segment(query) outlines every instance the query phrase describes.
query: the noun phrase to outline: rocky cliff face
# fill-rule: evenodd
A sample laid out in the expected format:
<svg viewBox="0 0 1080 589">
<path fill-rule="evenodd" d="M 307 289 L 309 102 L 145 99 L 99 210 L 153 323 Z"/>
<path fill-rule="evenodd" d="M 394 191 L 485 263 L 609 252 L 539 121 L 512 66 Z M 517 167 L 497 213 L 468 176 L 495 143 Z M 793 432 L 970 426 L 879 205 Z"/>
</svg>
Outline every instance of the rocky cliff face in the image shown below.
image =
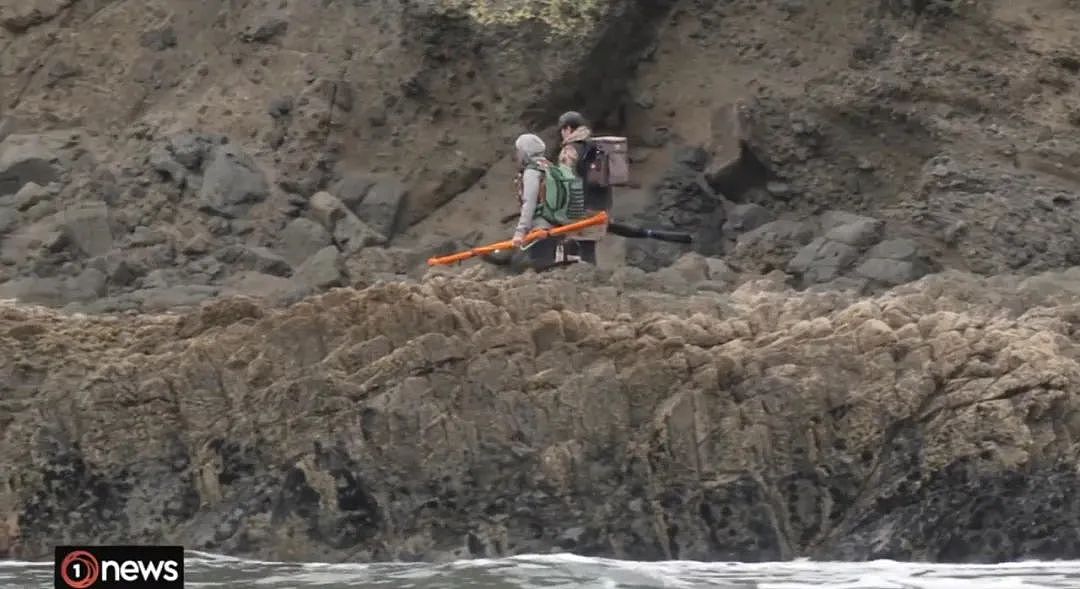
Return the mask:
<svg viewBox="0 0 1080 589">
<path fill-rule="evenodd" d="M 729 293 L 672 294 L 629 286 L 632 275 L 476 280 L 432 276 L 420 283 L 337 290 L 275 312 L 244 298 L 221 301 L 190 314 L 129 317 L 66 316 L 40 308 L 6 306 L 0 313 L 3 428 L 0 547 L 7 556 L 41 557 L 58 541 L 176 541 L 197 549 L 294 559 L 433 559 L 568 550 L 585 554 L 640 559 L 914 558 L 976 561 L 1071 556 L 1079 549 L 1076 457 L 1079 426 L 1080 349 L 1076 340 L 1078 277 L 1070 273 L 989 280 L 953 273 L 927 278 L 874 299 L 836 293 L 799 293 L 767 279 Z"/>
<path fill-rule="evenodd" d="M 643 559 L 902 558 L 961 560 L 1077 556 L 1075 353 L 1077 258 L 1079 12 L 1075 0 L 580 1 L 456 0 L 182 3 L 153 0 L 0 0 L 0 298 L 14 299 L 0 316 L 0 556 L 38 557 L 59 541 L 177 541 L 200 549 L 277 558 L 430 559 L 558 550 Z M 605 239 L 605 269 L 519 277 L 491 267 L 423 271 L 426 256 L 509 235 L 509 147 L 517 132 L 550 132 L 557 113 L 571 107 L 631 141 L 635 185 L 618 191 L 614 215 L 692 231 L 693 247 Z"/>
<path fill-rule="evenodd" d="M 180 7 L 173 2 L 77 1 L 0 4 L 0 239 L 0 296 L 91 311 L 148 310 L 195 303 L 220 294 L 245 292 L 288 301 L 328 286 L 367 278 L 372 272 L 347 272 L 345 260 L 313 254 L 330 245 L 344 257 L 392 241 L 399 229 L 423 218 L 483 177 L 487 167 L 502 163 L 521 124 L 543 130 L 566 108 L 609 110 L 670 3 L 615 0 L 536 7 L 526 2 L 372 2 L 328 1 L 313 10 L 308 2 L 246 2 Z"/>
<path fill-rule="evenodd" d="M 696 229 L 699 251 L 708 255 L 725 254 L 737 268 L 762 272 L 779 269 L 791 275 L 793 284 L 876 291 L 948 267 L 989 275 L 1011 272 L 1027 274 L 1076 264 L 1075 153 L 1080 104 L 1076 94 L 1078 49 L 1072 29 L 1078 24 L 1071 2 L 795 2 L 688 2 L 679 6 L 661 36 L 659 54 L 642 68 L 631 89 L 639 97 L 630 112 L 639 141 L 681 141 L 681 152 L 654 192 L 649 219 Z M 669 264 L 680 252 L 670 247 L 636 243 L 628 261 L 650 268 Z M 837 219 L 837 209 L 865 217 Z M 860 224 L 835 231 L 852 220 Z"/>
</svg>

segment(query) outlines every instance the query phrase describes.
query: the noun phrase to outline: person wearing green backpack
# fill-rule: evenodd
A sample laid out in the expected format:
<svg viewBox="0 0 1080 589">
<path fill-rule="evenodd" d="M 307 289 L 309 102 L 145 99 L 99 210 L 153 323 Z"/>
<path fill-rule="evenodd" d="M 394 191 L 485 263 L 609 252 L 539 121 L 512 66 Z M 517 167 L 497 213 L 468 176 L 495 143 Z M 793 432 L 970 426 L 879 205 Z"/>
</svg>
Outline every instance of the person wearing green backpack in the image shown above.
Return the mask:
<svg viewBox="0 0 1080 589">
<path fill-rule="evenodd" d="M 512 240 L 515 247 L 522 247 L 526 234 L 533 229 L 555 227 L 571 223 L 585 217 L 583 181 L 569 166 L 553 163 L 544 156 L 546 146 L 541 138 L 533 134 L 522 134 L 515 141 L 517 159 L 520 169 L 517 178 L 518 188 L 517 192 L 521 207 L 519 217 Z M 530 260 L 534 269 L 539 272 L 565 260 L 563 237 L 549 237 L 526 245 Z"/>
</svg>

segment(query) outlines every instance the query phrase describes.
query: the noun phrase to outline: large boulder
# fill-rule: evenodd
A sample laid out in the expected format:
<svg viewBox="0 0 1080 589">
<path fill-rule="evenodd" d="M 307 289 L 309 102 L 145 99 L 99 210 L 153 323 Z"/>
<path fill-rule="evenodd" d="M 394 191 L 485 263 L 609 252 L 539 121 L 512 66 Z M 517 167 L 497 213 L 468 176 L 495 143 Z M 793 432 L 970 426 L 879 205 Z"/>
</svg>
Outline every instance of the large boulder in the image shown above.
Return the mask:
<svg viewBox="0 0 1080 589">
<path fill-rule="evenodd" d="M 884 241 L 867 252 L 865 260 L 855 270 L 856 275 L 884 286 L 894 286 L 920 278 L 931 270 L 927 257 L 918 243 L 910 239 L 903 238 Z"/>
<path fill-rule="evenodd" d="M 202 207 L 211 212 L 227 217 L 236 217 L 241 215 L 254 203 L 261 201 L 269 194 L 270 188 L 265 176 L 253 158 L 235 146 L 226 144 L 215 147 L 211 152 L 204 171 L 199 196 Z"/>
<path fill-rule="evenodd" d="M 315 253 L 323 248 L 332 244 L 332 238 L 329 232 L 320 223 L 304 218 L 297 218 L 288 223 L 279 235 L 277 249 L 285 260 L 294 267 L 298 266 Z"/>
<path fill-rule="evenodd" d="M 73 4 L 77 0 L 17 0 L 0 6 L 0 26 L 13 33 L 24 33 L 29 29 L 47 22 L 53 19 L 64 9 Z"/>
<path fill-rule="evenodd" d="M 102 202 L 89 202 L 76 205 L 66 209 L 58 214 L 58 219 L 65 235 L 72 245 L 84 256 L 91 257 L 107 254 L 113 247 L 113 237 L 108 206 Z"/>
<path fill-rule="evenodd" d="M 360 219 L 377 233 L 387 239 L 392 239 L 396 232 L 405 196 L 405 185 L 395 179 L 382 179 L 375 182 L 366 192 L 362 199 L 349 207 L 356 215 Z"/>
<path fill-rule="evenodd" d="M 321 224 L 332 236 L 334 241 L 340 249 L 349 253 L 354 253 L 368 246 L 386 243 L 386 237 L 378 233 L 361 220 L 338 199 L 324 190 L 312 196 L 309 205 L 312 217 Z"/>
<path fill-rule="evenodd" d="M 313 290 L 321 290 L 334 287 L 346 286 L 347 278 L 346 269 L 344 261 L 339 250 L 333 246 L 327 246 L 317 252 L 297 268 L 293 278 L 295 283 L 303 288 Z"/>
<path fill-rule="evenodd" d="M 66 169 L 66 165 L 60 150 L 63 144 L 51 136 L 14 134 L 0 141 L 0 196 L 17 193 L 26 183 L 33 182 L 42 186 L 61 179 Z"/>
</svg>

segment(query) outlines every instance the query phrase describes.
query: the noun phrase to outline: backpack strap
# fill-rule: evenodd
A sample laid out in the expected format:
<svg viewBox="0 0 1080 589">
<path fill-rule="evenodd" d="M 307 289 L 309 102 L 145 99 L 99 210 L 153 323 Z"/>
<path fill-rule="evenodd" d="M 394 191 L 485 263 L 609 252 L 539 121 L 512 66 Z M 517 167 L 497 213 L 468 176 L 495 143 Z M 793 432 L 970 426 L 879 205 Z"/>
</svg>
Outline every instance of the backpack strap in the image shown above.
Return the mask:
<svg viewBox="0 0 1080 589">
<path fill-rule="evenodd" d="M 520 173 L 516 175 L 515 184 L 515 190 L 518 197 L 519 203 L 524 201 L 524 172 L 527 170 L 537 171 L 541 173 L 540 186 L 539 185 L 537 206 L 539 209 L 544 193 L 546 176 L 548 167 L 550 167 L 550 163 L 543 156 L 538 156 L 529 159 Z"/>
<path fill-rule="evenodd" d="M 547 159 L 541 156 L 537 156 L 529 159 L 525 165 L 525 169 L 530 169 L 545 172 L 551 164 Z"/>
</svg>

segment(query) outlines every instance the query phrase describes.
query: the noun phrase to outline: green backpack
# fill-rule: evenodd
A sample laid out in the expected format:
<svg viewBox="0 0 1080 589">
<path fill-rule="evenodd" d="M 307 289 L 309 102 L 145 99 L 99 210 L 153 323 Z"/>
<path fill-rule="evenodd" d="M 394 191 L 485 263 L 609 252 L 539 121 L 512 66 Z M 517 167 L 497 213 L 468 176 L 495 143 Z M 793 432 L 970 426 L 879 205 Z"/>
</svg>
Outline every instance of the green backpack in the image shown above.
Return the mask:
<svg viewBox="0 0 1080 589">
<path fill-rule="evenodd" d="M 576 175 L 570 167 L 562 165 L 555 165 L 544 159 L 537 158 L 530 162 L 525 168 L 541 171 L 544 175 L 541 182 L 540 195 L 534 215 L 543 219 L 556 226 L 565 225 L 581 219 L 585 217 L 584 196 L 584 184 L 582 179 Z"/>
</svg>

